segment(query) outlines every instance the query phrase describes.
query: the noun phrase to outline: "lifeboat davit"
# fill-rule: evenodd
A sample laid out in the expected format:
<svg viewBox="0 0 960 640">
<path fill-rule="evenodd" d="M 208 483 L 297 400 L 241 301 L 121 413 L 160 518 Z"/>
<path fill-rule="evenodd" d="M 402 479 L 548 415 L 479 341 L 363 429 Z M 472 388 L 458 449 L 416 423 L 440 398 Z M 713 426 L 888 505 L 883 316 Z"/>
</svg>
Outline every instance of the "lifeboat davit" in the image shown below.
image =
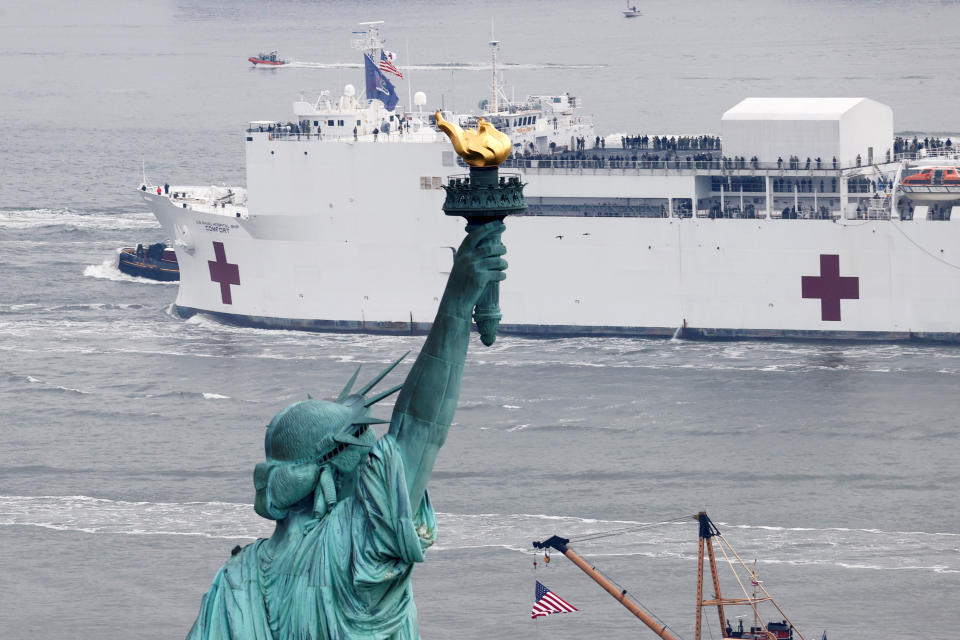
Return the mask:
<svg viewBox="0 0 960 640">
<path fill-rule="evenodd" d="M 905 196 L 914 201 L 947 201 L 960 200 L 960 168 L 943 166 L 925 168 L 919 172 L 902 179 L 900 189 Z"/>
<path fill-rule="evenodd" d="M 260 53 L 255 56 L 248 57 L 248 60 L 255 66 L 259 65 L 270 66 L 280 66 L 289 64 L 289 60 L 283 59 L 279 56 L 277 51 L 273 51 L 269 53 Z"/>
</svg>

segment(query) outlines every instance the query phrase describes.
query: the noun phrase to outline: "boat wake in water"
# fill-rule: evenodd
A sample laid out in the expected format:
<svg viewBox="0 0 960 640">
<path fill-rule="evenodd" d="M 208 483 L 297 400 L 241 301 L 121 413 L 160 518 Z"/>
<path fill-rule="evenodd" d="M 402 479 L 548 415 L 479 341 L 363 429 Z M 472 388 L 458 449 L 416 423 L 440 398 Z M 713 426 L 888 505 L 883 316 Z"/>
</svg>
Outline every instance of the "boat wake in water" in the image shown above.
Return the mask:
<svg viewBox="0 0 960 640">
<path fill-rule="evenodd" d="M 401 70 L 432 71 L 458 70 L 479 71 L 489 71 L 492 65 L 488 62 L 471 62 L 463 63 L 447 62 L 445 63 L 425 63 L 400 66 Z M 602 64 L 549 63 L 519 63 L 499 62 L 498 67 L 521 70 L 556 69 L 600 69 L 609 66 Z M 364 64 L 339 62 L 329 63 L 302 61 L 292 61 L 282 67 L 289 68 L 342 69 L 362 69 Z"/>
<path fill-rule="evenodd" d="M 116 265 L 117 261 L 114 257 L 103 261 L 99 264 L 86 266 L 83 271 L 83 276 L 120 282 L 131 282 L 143 284 L 178 285 L 177 281 L 162 281 L 128 275 L 120 271 Z"/>
</svg>

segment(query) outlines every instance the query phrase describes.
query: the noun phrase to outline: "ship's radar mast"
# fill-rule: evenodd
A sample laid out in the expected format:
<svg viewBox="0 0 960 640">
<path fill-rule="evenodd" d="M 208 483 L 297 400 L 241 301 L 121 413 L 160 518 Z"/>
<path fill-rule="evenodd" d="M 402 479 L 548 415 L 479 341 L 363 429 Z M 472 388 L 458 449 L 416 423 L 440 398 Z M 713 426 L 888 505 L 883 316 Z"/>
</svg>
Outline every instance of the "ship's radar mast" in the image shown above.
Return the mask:
<svg viewBox="0 0 960 640">
<path fill-rule="evenodd" d="M 499 107 L 498 103 L 499 93 L 497 78 L 496 53 L 500 42 L 492 38 L 489 44 L 491 51 L 492 81 L 491 90 L 492 88 L 492 94 L 491 113 L 495 114 L 499 112 Z"/>
<path fill-rule="evenodd" d="M 352 32 L 351 43 L 351 48 L 359 50 L 370 56 L 372 60 L 379 61 L 379 52 L 381 51 L 383 43 L 380 32 L 380 27 L 385 21 L 372 21 L 359 23 L 363 30 L 357 30 Z"/>
</svg>

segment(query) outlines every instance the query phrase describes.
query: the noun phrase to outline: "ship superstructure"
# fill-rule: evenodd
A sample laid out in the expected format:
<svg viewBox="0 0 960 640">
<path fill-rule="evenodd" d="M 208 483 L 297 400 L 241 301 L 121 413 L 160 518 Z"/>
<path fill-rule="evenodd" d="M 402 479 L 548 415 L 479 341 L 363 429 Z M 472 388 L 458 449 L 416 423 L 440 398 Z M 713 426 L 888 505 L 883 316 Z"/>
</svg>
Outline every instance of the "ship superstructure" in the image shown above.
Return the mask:
<svg viewBox="0 0 960 640">
<path fill-rule="evenodd" d="M 960 163 L 951 149 L 905 154 L 893 152 L 893 115 L 889 107 L 865 98 L 748 98 L 723 115 L 720 137 L 610 136 L 598 140 L 575 98 L 563 95 L 531 97 L 519 104 L 492 98 L 485 113 L 443 115 L 467 128 L 482 114 L 510 136 L 515 149 L 500 170 L 517 173 L 526 186 L 527 214 L 510 219 L 505 237 L 511 266 L 501 292 L 502 332 L 541 335 L 648 335 L 959 340 L 960 329 L 960 197 L 925 201 L 915 189 L 954 188 L 934 182 Z M 292 121 L 252 121 L 246 129 L 247 189 L 172 187 L 170 194 L 140 193 L 175 244 L 182 278 L 175 306 L 184 315 L 203 311 L 231 322 L 257 326 L 342 331 L 422 332 L 438 307 L 436 298 L 463 233 L 461 224 L 442 215 L 443 184 L 466 169 L 432 121 L 422 92 L 404 109 L 376 59 L 383 55 L 376 22 L 361 34 L 366 70 L 365 97 L 348 85 L 341 96 L 296 101 Z M 932 166 L 931 185 L 910 180 Z"/>
</svg>

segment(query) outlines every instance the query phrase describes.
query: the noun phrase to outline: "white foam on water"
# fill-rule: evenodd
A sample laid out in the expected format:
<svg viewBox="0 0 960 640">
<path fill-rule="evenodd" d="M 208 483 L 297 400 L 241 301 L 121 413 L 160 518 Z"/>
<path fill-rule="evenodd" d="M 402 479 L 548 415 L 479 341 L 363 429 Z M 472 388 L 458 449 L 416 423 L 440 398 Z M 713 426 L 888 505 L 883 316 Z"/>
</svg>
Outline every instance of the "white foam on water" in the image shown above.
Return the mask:
<svg viewBox="0 0 960 640">
<path fill-rule="evenodd" d="M 87 265 L 83 271 L 83 276 L 122 282 L 134 282 L 142 284 L 149 284 L 173 286 L 179 286 L 178 281 L 171 282 L 155 280 L 147 278 L 132 276 L 120 271 L 117 266 L 117 258 L 107 259 L 97 265 Z"/>
<path fill-rule="evenodd" d="M 39 305 L 35 303 L 25 303 L 23 304 L 8 304 L 0 305 L 0 311 L 8 311 L 17 312 L 21 311 L 34 309 L 39 307 Z"/>
<path fill-rule="evenodd" d="M 210 538 L 251 539 L 270 535 L 272 524 L 256 516 L 250 504 L 217 502 L 146 502 L 118 501 L 87 496 L 0 496 L 0 526 L 29 526 L 94 534 L 200 536 Z M 550 514 L 461 514 L 438 512 L 440 531 L 436 551 L 482 548 L 501 548 L 524 553 L 533 553 L 530 541 L 544 539 L 557 532 L 569 539 L 583 555 L 601 557 L 640 556 L 689 560 L 696 557 L 697 525 L 692 517 L 689 522 L 655 523 L 592 519 Z M 871 529 L 815 528 L 780 528 L 761 525 L 731 525 L 718 523 L 718 527 L 736 531 L 729 539 L 744 556 L 760 558 L 761 564 L 824 565 L 859 571 L 922 571 L 943 574 L 960 572 L 956 550 L 956 534 L 935 532 L 885 532 Z"/>
<path fill-rule="evenodd" d="M 160 225 L 149 212 L 114 214 L 80 212 L 67 208 L 56 209 L 41 208 L 22 210 L 0 210 L 0 228 L 23 230 L 53 227 L 67 227 L 88 230 L 160 229 Z"/>
<path fill-rule="evenodd" d="M 203 392 L 202 395 L 204 399 L 230 399 L 230 396 L 213 393 Z"/>
</svg>

